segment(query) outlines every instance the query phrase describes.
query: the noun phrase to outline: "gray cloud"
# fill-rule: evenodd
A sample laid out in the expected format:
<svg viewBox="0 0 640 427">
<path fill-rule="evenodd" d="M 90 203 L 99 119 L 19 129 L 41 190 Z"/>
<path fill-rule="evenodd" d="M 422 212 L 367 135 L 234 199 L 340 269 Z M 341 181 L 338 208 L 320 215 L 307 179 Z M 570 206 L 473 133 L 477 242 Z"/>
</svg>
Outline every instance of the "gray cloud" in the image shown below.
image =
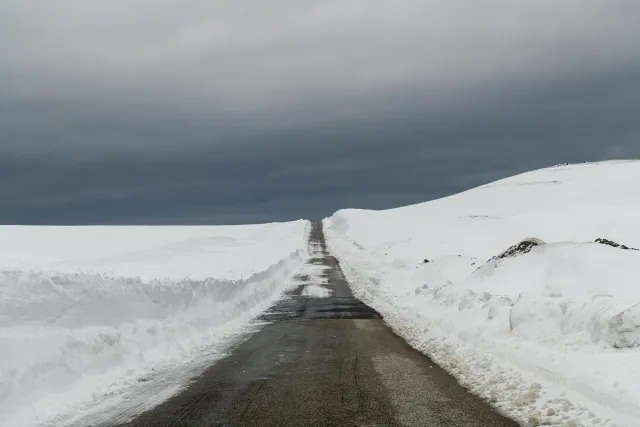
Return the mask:
<svg viewBox="0 0 640 427">
<path fill-rule="evenodd" d="M 640 5 L 634 1 L 567 0 L 458 2 L 405 0 L 281 2 L 177 0 L 137 1 L 62 0 L 54 2 L 0 0 L 0 48 L 6 59 L 0 63 L 0 194 L 0 223 L 236 223 L 324 216 L 344 206 L 384 208 L 438 197 L 514 173 L 559 162 L 640 156 L 640 44 Z"/>
</svg>

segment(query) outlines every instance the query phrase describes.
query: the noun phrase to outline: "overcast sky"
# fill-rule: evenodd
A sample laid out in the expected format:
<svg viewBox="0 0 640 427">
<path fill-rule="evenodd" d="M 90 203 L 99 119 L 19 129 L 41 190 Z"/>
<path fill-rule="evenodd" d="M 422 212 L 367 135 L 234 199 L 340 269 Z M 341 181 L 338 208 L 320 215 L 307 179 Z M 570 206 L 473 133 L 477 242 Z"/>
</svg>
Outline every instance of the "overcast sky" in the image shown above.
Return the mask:
<svg viewBox="0 0 640 427">
<path fill-rule="evenodd" d="M 45 224 L 175 224 L 267 222 L 302 218 L 319 219 L 343 207 L 388 208 L 437 198 L 513 174 L 557 163 L 640 157 L 640 4 L 639 0 L 281 0 L 0 0 L 0 223 Z"/>
</svg>

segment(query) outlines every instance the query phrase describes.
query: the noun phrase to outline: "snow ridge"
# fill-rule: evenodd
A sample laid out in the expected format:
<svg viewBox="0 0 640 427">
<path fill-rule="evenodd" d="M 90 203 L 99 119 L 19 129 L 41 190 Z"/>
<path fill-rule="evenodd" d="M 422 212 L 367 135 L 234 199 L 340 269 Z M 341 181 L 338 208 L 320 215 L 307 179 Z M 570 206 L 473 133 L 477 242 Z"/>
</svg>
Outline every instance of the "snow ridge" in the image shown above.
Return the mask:
<svg viewBox="0 0 640 427">
<path fill-rule="evenodd" d="M 221 277 L 173 278 L 122 277 L 110 273 L 76 272 L 30 269 L 0 268 L 0 414 L 0 427 L 64 425 L 105 399 L 119 395 L 139 385 L 154 374 L 176 366 L 185 365 L 204 354 L 221 356 L 230 337 L 239 335 L 285 291 L 297 283 L 292 278 L 307 258 L 305 235 L 309 233 L 309 223 L 281 226 L 281 232 L 269 231 L 267 240 L 260 245 L 273 248 L 256 263 L 264 266 L 269 259 L 276 261 L 262 271 L 255 271 L 250 259 L 237 260 L 235 269 L 253 273 L 244 278 L 231 280 Z M 202 250 L 198 249 L 194 256 L 202 257 Z M 183 248 L 176 258 L 185 256 Z M 149 272 L 151 263 L 144 267 Z"/>
<path fill-rule="evenodd" d="M 636 285 L 640 272 L 640 252 L 595 242 L 597 238 L 640 247 L 640 204 L 634 184 L 640 177 L 640 161 L 558 166 L 515 176 L 449 197 L 417 205 L 384 211 L 342 210 L 324 221 L 328 247 L 339 260 L 356 295 L 385 315 L 385 320 L 407 341 L 457 377 L 461 383 L 525 426 L 640 426 L 640 364 L 640 288 Z M 548 243 L 519 244 L 525 236 L 536 236 Z"/>
</svg>

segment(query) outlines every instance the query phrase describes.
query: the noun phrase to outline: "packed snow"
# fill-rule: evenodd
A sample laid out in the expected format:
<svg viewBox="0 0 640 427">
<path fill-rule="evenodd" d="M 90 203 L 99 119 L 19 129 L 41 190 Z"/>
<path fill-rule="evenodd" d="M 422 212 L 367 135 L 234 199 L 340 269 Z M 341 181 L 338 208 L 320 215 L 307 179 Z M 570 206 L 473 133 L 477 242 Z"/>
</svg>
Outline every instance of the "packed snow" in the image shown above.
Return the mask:
<svg viewBox="0 0 640 427">
<path fill-rule="evenodd" d="M 204 354 L 208 356 L 223 351 L 230 338 L 246 330 L 252 319 L 271 305 L 288 288 L 297 284 L 293 278 L 306 260 L 308 221 L 262 225 L 199 227 L 0 227 L 0 411 L 0 425 L 4 427 L 63 425 L 89 410 L 106 397 L 120 394 L 147 381 L 151 373 L 168 372 Z"/>
<path fill-rule="evenodd" d="M 588 164 L 557 166 L 508 178 L 446 198 L 387 211 L 342 210 L 324 221 L 329 249 L 336 255 L 356 294 L 383 314 L 387 322 L 405 339 L 457 377 L 469 389 L 487 399 L 500 410 L 525 425 L 637 427 L 640 422 L 640 251 L 632 250 L 640 247 L 640 161 L 620 161 Z M 601 238 L 632 248 L 626 249 L 594 241 Z"/>
<path fill-rule="evenodd" d="M 332 290 L 327 287 L 329 283 L 327 272 L 330 268 L 323 264 L 322 259 L 324 255 L 324 248 L 320 245 L 314 242 L 309 242 L 309 261 L 303 266 L 299 270 L 297 277 L 303 285 L 301 295 L 310 298 L 329 298 L 332 294 Z"/>
<path fill-rule="evenodd" d="M 325 287 L 319 285 L 313 284 L 305 286 L 302 292 L 302 296 L 313 298 L 327 298 L 331 296 L 331 290 Z"/>
</svg>

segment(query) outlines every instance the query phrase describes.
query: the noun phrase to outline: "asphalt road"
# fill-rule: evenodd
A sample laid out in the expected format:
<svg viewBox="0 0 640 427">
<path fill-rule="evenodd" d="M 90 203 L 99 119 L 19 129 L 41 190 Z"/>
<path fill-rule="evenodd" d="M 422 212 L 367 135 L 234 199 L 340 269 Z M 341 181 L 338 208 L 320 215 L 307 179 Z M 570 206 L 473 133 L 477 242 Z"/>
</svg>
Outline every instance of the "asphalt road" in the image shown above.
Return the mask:
<svg viewBox="0 0 640 427">
<path fill-rule="evenodd" d="M 314 223 L 310 243 L 317 251 L 317 256 L 309 261 L 327 266 L 326 274 L 332 294 L 329 298 L 309 298 L 301 296 L 308 279 L 300 276 L 301 285 L 264 315 L 264 319 L 271 322 L 237 347 L 231 355 L 210 367 L 185 390 L 159 406 L 126 423 L 114 419 L 109 425 L 137 427 L 286 426 L 364 426 L 513 427 L 517 424 L 501 416 L 483 401 L 468 392 L 428 358 L 413 349 L 391 331 L 375 311 L 353 297 L 338 263 L 327 251 L 321 226 Z"/>
</svg>

